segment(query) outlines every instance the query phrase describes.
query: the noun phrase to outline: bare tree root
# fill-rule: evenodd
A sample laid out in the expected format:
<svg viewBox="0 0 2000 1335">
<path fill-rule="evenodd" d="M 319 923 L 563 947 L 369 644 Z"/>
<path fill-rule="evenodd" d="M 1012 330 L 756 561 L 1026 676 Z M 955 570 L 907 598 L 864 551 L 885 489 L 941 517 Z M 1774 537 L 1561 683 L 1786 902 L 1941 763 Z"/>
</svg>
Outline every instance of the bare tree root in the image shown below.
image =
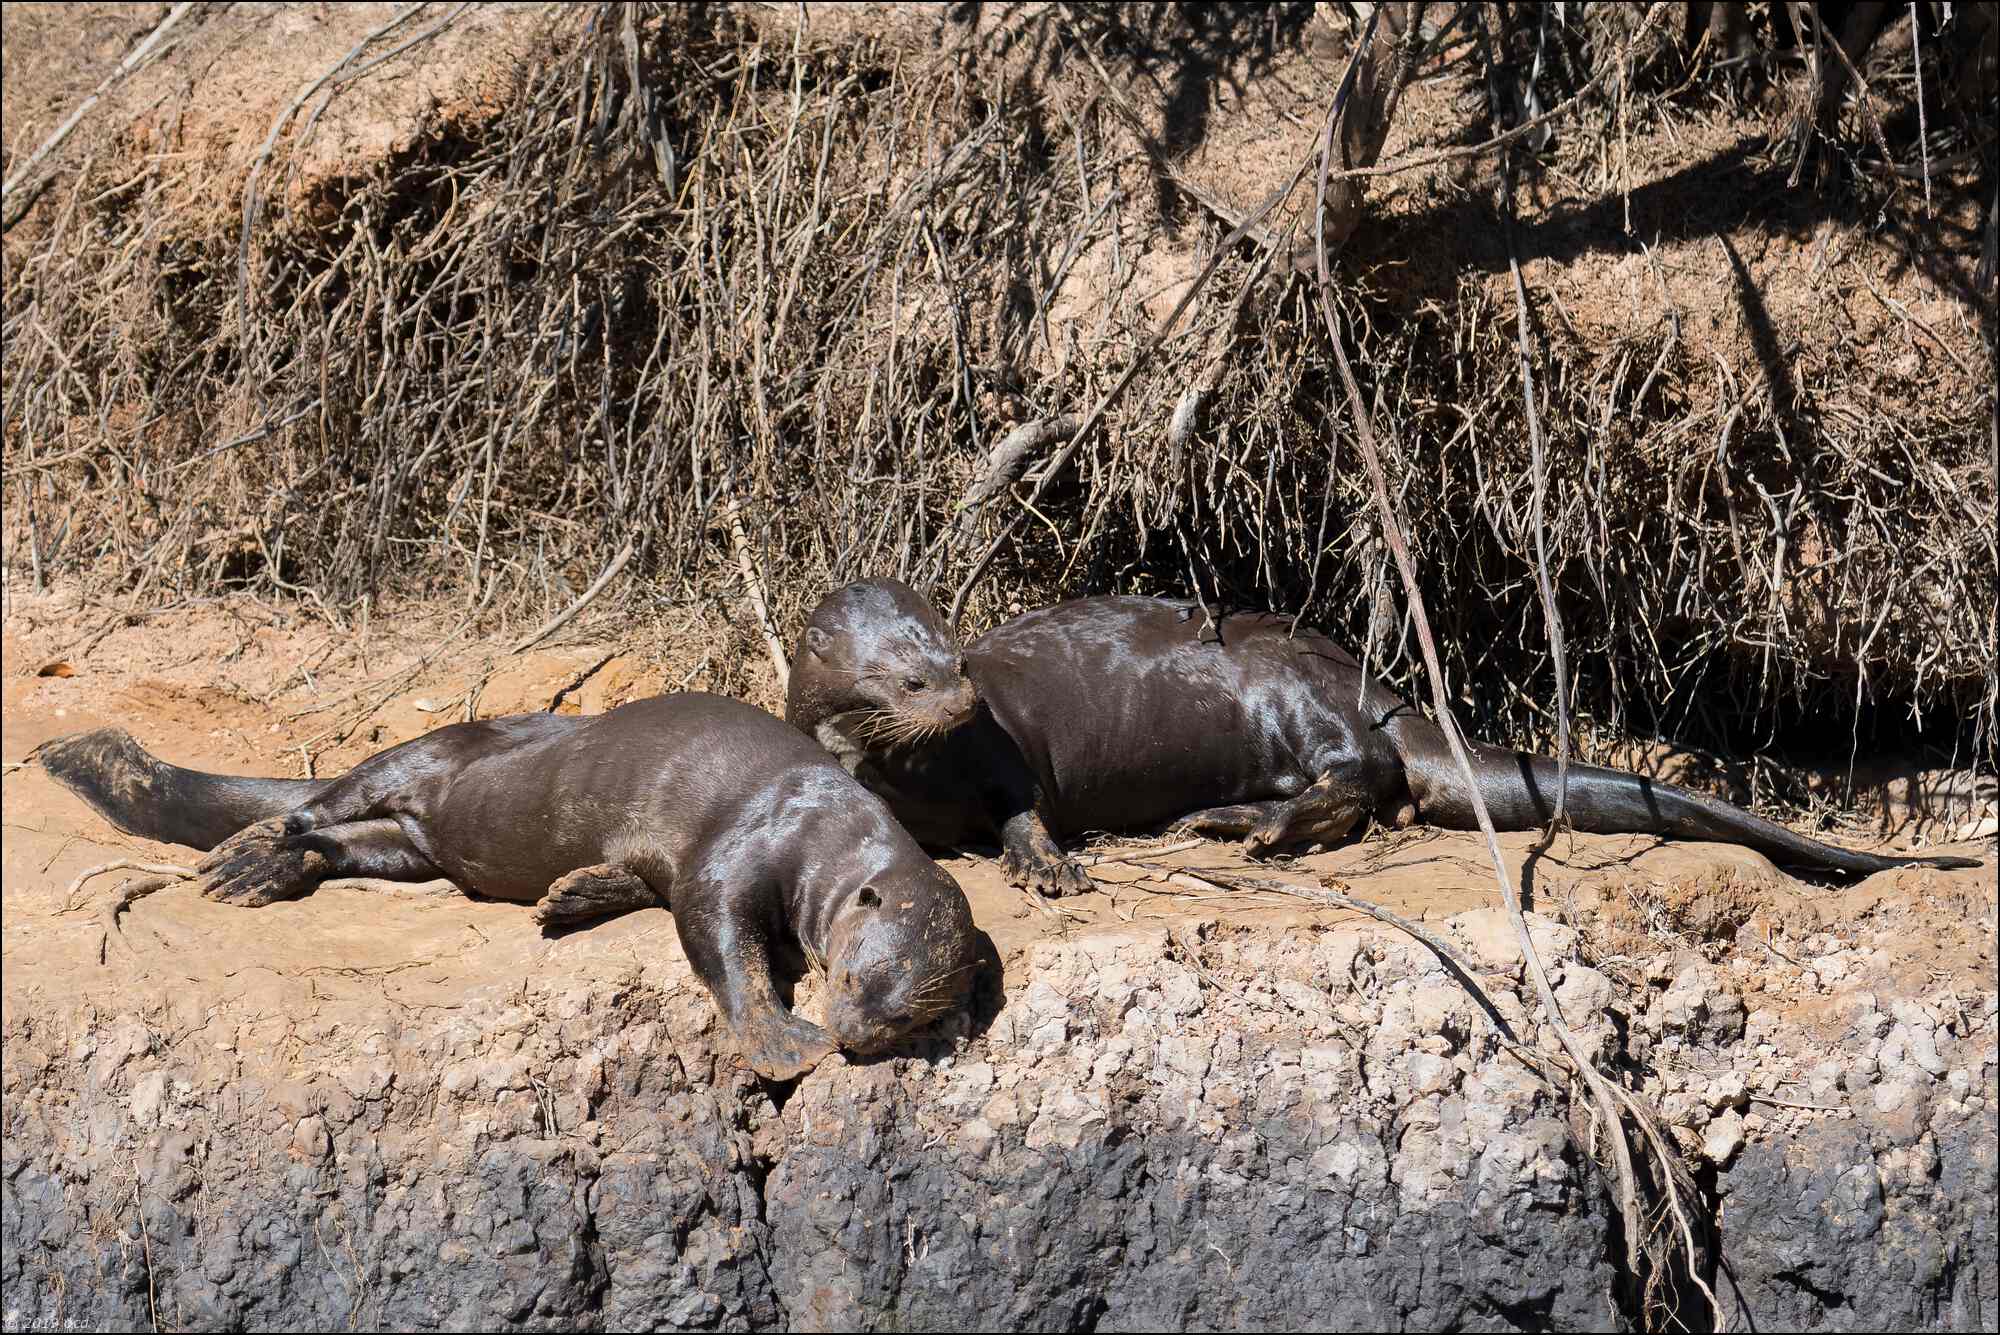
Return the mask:
<svg viewBox="0 0 2000 1335">
<path fill-rule="evenodd" d="M 137 959 L 137 953 L 124 936 L 118 922 L 119 916 L 135 901 L 166 887 L 194 878 L 197 874 L 193 870 L 175 867 L 163 869 L 169 873 L 122 884 L 100 900 L 95 914 L 100 930 L 97 954 L 100 965 L 108 963 L 108 944 L 115 940 L 123 953 L 131 958 Z"/>
<path fill-rule="evenodd" d="M 162 42 L 185 15 L 196 7 L 191 2 L 176 5 L 158 24 L 36 150 L 18 163 L 0 186 L 0 200 L 4 200 L 30 179 L 37 167 L 64 142 L 86 115 L 110 89 L 159 52 Z M 10 209 L 5 226 L 10 227 L 22 215 Z"/>
<path fill-rule="evenodd" d="M 128 859 L 117 859 L 90 867 L 77 874 L 65 891 L 65 912 L 76 908 L 76 895 L 87 881 L 116 870 L 138 870 L 167 878 L 166 884 L 175 879 L 186 879 L 196 874 L 191 870 L 175 864 L 145 862 Z"/>
<path fill-rule="evenodd" d="M 1337 96 L 1329 111 L 1320 156 L 1320 217 L 1316 219 L 1319 300 L 1329 341 L 1346 395 L 1351 422 L 1373 486 L 1378 520 L 1397 561 L 1405 596 L 1426 663 L 1435 716 L 1445 735 L 1487 846 L 1502 899 L 1550 1026 L 1598 1110 L 1613 1163 L 1619 1210 L 1624 1222 L 1628 1271 L 1636 1276 L 1649 1273 L 1644 1261 L 1646 1230 L 1631 1151 L 1622 1129 L 1620 1102 L 1566 1022 L 1528 928 L 1464 742 L 1451 709 L 1447 686 L 1405 536 L 1406 527 L 1391 499 L 1375 440 L 1371 417 L 1349 364 L 1332 298 L 1333 286 L 1324 233 L 1325 186 L 1332 168 L 1341 103 Z M 1714 1313 L 1718 1326 L 1725 1323 L 1719 1304 Z"/>
</svg>

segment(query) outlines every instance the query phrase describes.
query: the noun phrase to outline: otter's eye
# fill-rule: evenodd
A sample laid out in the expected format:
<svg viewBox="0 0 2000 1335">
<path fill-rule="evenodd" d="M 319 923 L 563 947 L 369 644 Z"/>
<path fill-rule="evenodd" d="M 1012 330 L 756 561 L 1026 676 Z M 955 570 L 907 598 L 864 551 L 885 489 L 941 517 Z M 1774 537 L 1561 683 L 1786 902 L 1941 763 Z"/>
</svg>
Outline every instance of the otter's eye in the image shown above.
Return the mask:
<svg viewBox="0 0 2000 1335">
<path fill-rule="evenodd" d="M 905 679 L 904 685 L 906 690 L 911 693 L 917 693 L 926 689 L 927 683 L 921 677 L 910 677 Z"/>
<path fill-rule="evenodd" d="M 861 906 L 870 908 L 879 907 L 881 902 L 879 895 L 872 887 L 864 887 L 857 896 L 857 901 Z"/>
</svg>

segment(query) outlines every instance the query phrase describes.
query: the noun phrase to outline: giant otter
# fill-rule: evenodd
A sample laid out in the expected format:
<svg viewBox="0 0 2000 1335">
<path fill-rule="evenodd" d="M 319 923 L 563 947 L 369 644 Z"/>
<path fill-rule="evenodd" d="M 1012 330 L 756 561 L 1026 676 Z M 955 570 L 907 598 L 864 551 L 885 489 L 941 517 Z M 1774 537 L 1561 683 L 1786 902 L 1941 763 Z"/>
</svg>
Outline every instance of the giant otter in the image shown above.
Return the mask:
<svg viewBox="0 0 2000 1335">
<path fill-rule="evenodd" d="M 201 865 L 206 897 L 250 907 L 302 895 L 326 878 L 451 879 L 464 889 L 493 898 L 533 903 L 542 922 L 573 921 L 649 904 L 669 905 L 684 949 L 753 1070 L 775 1080 L 803 1073 L 835 1047 L 868 1053 L 961 1003 L 980 961 L 969 905 L 959 887 L 872 797 L 819 748 L 761 709 L 710 694 L 686 693 L 639 701 L 591 718 L 537 714 L 450 725 L 372 756 L 335 780 L 313 781 L 242 778 L 189 771 L 160 762 L 115 728 L 56 740 L 40 750 L 43 767 L 124 831 L 213 851 Z M 827 1032 L 791 1012 L 778 994 L 771 954 L 796 944 L 827 971 Z"/>
<path fill-rule="evenodd" d="M 1093 830 L 1129 830 L 1175 821 L 1196 832 L 1245 837 L 1252 851 L 1342 838 L 1364 817 L 1474 829 L 1473 807 L 1441 729 L 1376 681 L 1328 637 L 1270 613 L 1234 613 L 1212 624 L 1192 602 L 1129 596 L 1087 597 L 1022 614 L 959 650 L 927 601 L 900 581 L 870 578 L 836 590 L 811 614 L 789 680 L 787 720 L 820 740 L 927 845 L 947 847 L 998 839 L 1009 878 L 1051 893 L 1085 888 L 1089 880 L 1055 841 Z M 1977 866 L 1965 858 L 1880 856 L 1826 845 L 1713 799 L 1621 771 L 1574 763 L 1569 770 L 1567 817 L 1582 832 L 1647 833 L 1743 844 L 1785 864 L 1822 872 L 1867 873 L 1901 865 Z M 1558 765 L 1551 759 L 1475 744 L 1470 750 L 1481 793 L 1498 830 L 1534 829 L 1552 817 Z"/>
</svg>

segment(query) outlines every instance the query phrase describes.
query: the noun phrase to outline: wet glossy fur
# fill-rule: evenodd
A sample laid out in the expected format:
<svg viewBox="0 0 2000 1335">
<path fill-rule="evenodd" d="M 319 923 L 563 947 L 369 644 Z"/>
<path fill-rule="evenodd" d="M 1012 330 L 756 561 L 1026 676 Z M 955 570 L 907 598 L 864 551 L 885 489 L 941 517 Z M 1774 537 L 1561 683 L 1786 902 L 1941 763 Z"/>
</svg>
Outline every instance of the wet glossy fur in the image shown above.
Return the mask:
<svg viewBox="0 0 2000 1335">
<path fill-rule="evenodd" d="M 826 1033 L 788 1011 L 770 974 L 772 952 L 793 942 L 828 969 L 828 1025 L 840 1046 L 867 1052 L 957 1004 L 969 988 L 977 959 L 970 910 L 958 885 L 823 750 L 759 709 L 721 697 L 691 693 L 645 700 L 590 718 L 538 714 L 452 725 L 375 755 L 337 779 L 322 782 L 244 779 L 185 770 L 159 762 L 115 729 L 59 740 L 41 750 L 44 768 L 122 828 L 156 839 L 216 849 L 202 865 L 208 897 L 253 906 L 307 893 L 322 880 L 346 875 L 417 881 L 445 875 L 466 890 L 497 899 L 536 902 L 544 922 L 576 920 L 649 903 L 667 903 L 693 967 L 711 991 L 754 1068 L 776 1079 L 799 1073 L 832 1048 Z"/>
<path fill-rule="evenodd" d="M 1364 673 L 1353 658 L 1325 636 L 1270 613 L 1236 614 L 1211 624 L 1192 602 L 1122 596 L 1085 598 L 1022 614 L 975 641 L 963 651 L 966 671 L 984 707 L 972 721 L 933 743 L 875 747 L 841 730 L 839 715 L 794 707 L 787 719 L 820 737 L 846 743 L 849 770 L 885 798 L 914 834 L 934 847 L 998 840 L 1016 879 L 1053 891 L 1088 883 L 1054 842 L 1089 831 L 1139 829 L 1177 821 L 1200 831 L 1246 837 L 1254 849 L 1341 839 L 1367 818 L 1474 829 L 1473 807 L 1438 726 Z M 1718 801 L 1621 771 L 1572 764 L 1566 811 L 1579 831 L 1649 833 L 1745 844 L 1784 864 L 1823 871 L 1864 873 L 1901 865 L 1970 866 L 1967 858 L 1885 857 L 1825 845 Z M 1497 829 L 1524 830 L 1544 825 L 1553 812 L 1557 765 L 1546 758 L 1475 745 L 1475 775 Z M 922 624 L 920 595 L 892 581 L 872 580 L 875 603 L 893 593 L 900 625 Z M 954 648 L 931 612 L 940 639 L 915 651 L 924 662 L 948 661 Z M 828 650 L 852 662 L 856 642 L 834 636 Z M 824 695 L 794 676 L 794 699 L 826 699 Z M 812 626 L 837 630 L 816 612 Z"/>
</svg>

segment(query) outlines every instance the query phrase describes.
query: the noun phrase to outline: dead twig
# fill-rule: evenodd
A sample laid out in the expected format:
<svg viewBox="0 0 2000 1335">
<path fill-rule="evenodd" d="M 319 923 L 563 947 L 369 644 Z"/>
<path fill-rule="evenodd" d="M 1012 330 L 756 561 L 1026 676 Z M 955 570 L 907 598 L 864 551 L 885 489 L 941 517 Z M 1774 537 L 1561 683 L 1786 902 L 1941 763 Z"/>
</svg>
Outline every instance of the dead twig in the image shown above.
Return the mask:
<svg viewBox="0 0 2000 1335">
<path fill-rule="evenodd" d="M 144 40 L 96 88 L 33 153 L 19 163 L 0 186 L 0 199 L 13 192 L 49 154 L 61 145 L 86 115 L 110 89 L 147 61 L 182 18 L 196 6 L 190 1 L 176 5 Z"/>
<path fill-rule="evenodd" d="M 1532 369 L 1528 299 L 1514 237 L 1514 164 L 1510 156 L 1503 175 L 1505 231 L 1509 265 L 1517 306 L 1517 343 L 1520 375 L 1531 450 L 1532 499 L 1531 508 L 1537 579 L 1553 661 L 1557 723 L 1558 786 L 1550 830 L 1567 823 L 1566 802 L 1571 743 L 1564 636 L 1549 569 L 1545 507 L 1547 468 Z"/>
<path fill-rule="evenodd" d="M 733 500 L 725 507 L 725 520 L 750 610 L 776 674 L 779 691 L 785 691 L 789 678 L 788 661 L 771 616 L 764 584 L 751 553 L 751 546 L 742 518 L 740 503 Z"/>
<path fill-rule="evenodd" d="M 1075 433 L 1084 420 L 1080 415 L 1066 414 L 1021 424 L 1007 434 L 991 449 L 983 466 L 955 507 L 958 514 L 954 540 L 961 541 L 970 536 L 981 508 L 994 497 L 1005 491 L 1019 475 L 1029 457 L 1050 445 L 1067 439 Z"/>
<path fill-rule="evenodd" d="M 1082 866 L 1089 867 L 1136 862 L 1148 858 L 1163 856 L 1200 847 L 1210 842 L 1203 838 L 1191 838 L 1168 844 L 1132 849 L 1108 853 L 1090 853 L 1080 854 L 1074 859 Z"/>
<path fill-rule="evenodd" d="M 610 584 L 632 559 L 637 548 L 629 541 L 611 560 L 587 589 L 566 608 L 533 632 L 516 641 L 510 648 L 509 654 L 519 654 L 552 634 L 573 619 Z"/>
<path fill-rule="evenodd" d="M 1329 340 L 1346 394 L 1352 426 L 1372 483 L 1378 519 L 1396 560 L 1428 673 L 1433 705 L 1487 845 L 1504 904 L 1552 1029 L 1600 1108 L 1613 1155 L 1631 1273 L 1641 1272 L 1643 1220 L 1631 1155 L 1622 1132 L 1618 1108 L 1607 1082 L 1595 1071 L 1588 1054 L 1566 1024 L 1527 926 L 1469 756 L 1450 707 L 1444 677 L 1400 519 L 1391 498 L 1375 441 L 1371 417 L 1349 365 L 1333 303 L 1333 285 L 1324 239 L 1324 207 L 1316 220 L 1319 298 Z M 1326 182 L 1331 170 L 1336 128 L 1342 105 L 1338 97 L 1330 107 L 1320 155 L 1320 199 L 1323 206 Z"/>
<path fill-rule="evenodd" d="M 74 878 L 65 891 L 65 911 L 72 911 L 77 907 L 76 896 L 86 882 L 100 875 L 119 870 L 136 870 L 171 879 L 184 879 L 196 875 L 192 870 L 175 864 L 146 862 L 128 859 L 117 859 L 85 869 Z"/>
</svg>

